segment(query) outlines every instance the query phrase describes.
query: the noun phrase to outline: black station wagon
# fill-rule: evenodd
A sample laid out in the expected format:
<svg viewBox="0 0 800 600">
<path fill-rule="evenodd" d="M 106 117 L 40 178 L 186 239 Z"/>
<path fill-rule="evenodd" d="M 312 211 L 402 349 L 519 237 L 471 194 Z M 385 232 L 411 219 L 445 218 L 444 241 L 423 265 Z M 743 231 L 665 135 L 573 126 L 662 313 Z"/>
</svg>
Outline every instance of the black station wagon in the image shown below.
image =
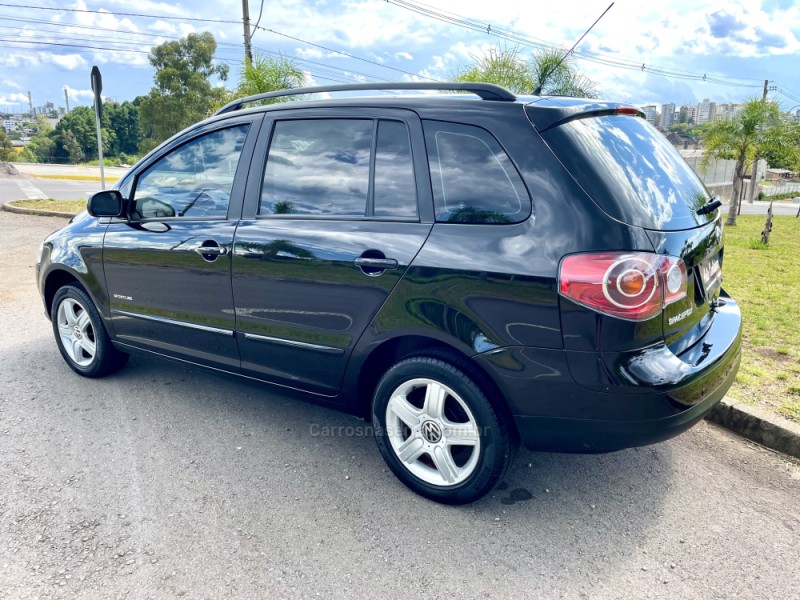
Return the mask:
<svg viewBox="0 0 800 600">
<path fill-rule="evenodd" d="M 72 369 L 83 376 L 98 377 L 123 366 L 130 352 L 145 352 L 305 392 L 308 397 L 367 419 L 389 468 L 414 491 L 438 501 L 457 504 L 479 499 L 503 478 L 520 443 L 532 449 L 601 453 L 665 440 L 691 427 L 723 397 L 734 379 L 740 360 L 741 315 L 737 304 L 722 290 L 723 239 L 719 205 L 668 142 L 632 107 L 607 102 L 551 97 L 518 97 L 494 85 L 401 83 L 285 90 L 241 99 L 170 139 L 135 165 L 113 190 L 93 195 L 85 212 L 44 242 L 37 264 L 38 284 L 62 355 Z M 379 89 L 459 91 L 467 93 L 370 96 L 264 104 L 267 100 L 301 94 Z"/>
</svg>

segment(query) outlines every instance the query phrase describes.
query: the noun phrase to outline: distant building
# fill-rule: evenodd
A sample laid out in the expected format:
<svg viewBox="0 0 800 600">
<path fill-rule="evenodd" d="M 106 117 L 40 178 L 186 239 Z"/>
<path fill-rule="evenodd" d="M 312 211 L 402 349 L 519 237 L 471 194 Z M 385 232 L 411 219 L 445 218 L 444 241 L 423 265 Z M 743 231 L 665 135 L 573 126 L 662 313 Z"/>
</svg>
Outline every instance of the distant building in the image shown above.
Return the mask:
<svg viewBox="0 0 800 600">
<path fill-rule="evenodd" d="M 731 119 L 736 117 L 741 110 L 741 105 L 736 103 L 722 103 L 717 105 L 716 116 L 717 119 Z"/>
<path fill-rule="evenodd" d="M 716 118 L 716 103 L 708 100 L 710 99 L 705 99 L 697 105 L 697 115 L 695 120 L 695 124 L 701 124 L 712 121 Z"/>
<path fill-rule="evenodd" d="M 670 103 L 668 104 L 663 104 L 661 107 L 661 120 L 660 125 L 661 129 L 667 130 L 675 123 L 676 115 L 676 108 L 674 103 Z"/>
<path fill-rule="evenodd" d="M 685 123 L 696 124 L 697 110 L 696 106 L 692 105 L 688 105 L 684 104 L 679 110 L 679 115 L 678 122 Z"/>
<path fill-rule="evenodd" d="M 648 122 L 656 126 L 657 114 L 657 105 L 647 105 L 642 108 L 643 112 L 645 113 L 645 117 Z"/>
</svg>

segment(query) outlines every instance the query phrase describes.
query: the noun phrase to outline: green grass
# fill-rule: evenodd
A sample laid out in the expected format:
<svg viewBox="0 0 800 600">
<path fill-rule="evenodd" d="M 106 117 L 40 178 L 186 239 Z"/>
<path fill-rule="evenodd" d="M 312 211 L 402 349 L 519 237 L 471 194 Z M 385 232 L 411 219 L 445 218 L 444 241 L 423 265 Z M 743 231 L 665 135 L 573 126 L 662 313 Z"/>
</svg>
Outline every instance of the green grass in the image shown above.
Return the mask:
<svg viewBox="0 0 800 600">
<path fill-rule="evenodd" d="M 744 402 L 758 405 L 796 421 L 800 422 L 800 346 L 800 311 L 797 306 L 797 299 L 800 294 L 800 219 L 787 216 L 774 216 L 769 247 L 760 244 L 760 233 L 763 228 L 765 217 L 760 215 L 739 215 L 736 227 L 725 227 L 724 286 L 727 292 L 740 303 L 743 315 L 743 356 L 742 365 L 731 392 L 732 396 Z"/>
<path fill-rule="evenodd" d="M 49 198 L 47 199 L 25 200 L 17 200 L 8 203 L 9 205 L 20 208 L 33 209 L 76 214 L 86 209 L 86 200 L 79 199 L 77 200 L 57 200 Z"/>
</svg>

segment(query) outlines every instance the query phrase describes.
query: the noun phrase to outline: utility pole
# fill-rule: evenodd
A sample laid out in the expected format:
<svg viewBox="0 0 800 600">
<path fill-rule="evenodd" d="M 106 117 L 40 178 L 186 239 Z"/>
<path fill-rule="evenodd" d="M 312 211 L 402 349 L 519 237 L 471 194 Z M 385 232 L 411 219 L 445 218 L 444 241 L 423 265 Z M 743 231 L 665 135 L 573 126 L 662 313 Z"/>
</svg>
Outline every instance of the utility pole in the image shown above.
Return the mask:
<svg viewBox="0 0 800 600">
<path fill-rule="evenodd" d="M 69 113 L 69 108 L 68 91 L 66 85 L 64 88 L 64 92 L 66 107 L 66 113 Z"/>
<path fill-rule="evenodd" d="M 753 204 L 755 197 L 756 182 L 758 170 L 758 165 L 759 159 L 757 155 L 754 159 L 751 175 L 748 197 L 748 203 Z M 766 100 L 767 98 L 769 87 L 769 81 L 765 79 L 764 83 L 762 100 Z"/>
<path fill-rule="evenodd" d="M 29 89 L 28 95 L 30 114 L 32 119 L 35 118 L 34 108 L 33 108 L 31 91 Z"/>
<path fill-rule="evenodd" d="M 243 21 L 244 33 L 244 38 L 245 58 L 252 63 L 253 58 L 252 54 L 250 21 L 248 0 L 242 0 Z"/>
</svg>

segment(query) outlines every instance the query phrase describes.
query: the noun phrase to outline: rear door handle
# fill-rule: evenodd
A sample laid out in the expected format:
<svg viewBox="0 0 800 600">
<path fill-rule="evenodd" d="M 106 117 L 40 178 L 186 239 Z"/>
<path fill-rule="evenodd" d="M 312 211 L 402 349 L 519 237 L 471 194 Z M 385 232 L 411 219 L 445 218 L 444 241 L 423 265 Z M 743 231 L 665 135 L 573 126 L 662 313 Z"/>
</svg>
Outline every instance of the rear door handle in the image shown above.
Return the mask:
<svg viewBox="0 0 800 600">
<path fill-rule="evenodd" d="M 211 255 L 222 256 L 227 254 L 228 250 L 226 247 L 214 246 L 202 246 L 200 247 L 196 247 L 194 251 L 202 256 L 203 255 Z"/>
</svg>

